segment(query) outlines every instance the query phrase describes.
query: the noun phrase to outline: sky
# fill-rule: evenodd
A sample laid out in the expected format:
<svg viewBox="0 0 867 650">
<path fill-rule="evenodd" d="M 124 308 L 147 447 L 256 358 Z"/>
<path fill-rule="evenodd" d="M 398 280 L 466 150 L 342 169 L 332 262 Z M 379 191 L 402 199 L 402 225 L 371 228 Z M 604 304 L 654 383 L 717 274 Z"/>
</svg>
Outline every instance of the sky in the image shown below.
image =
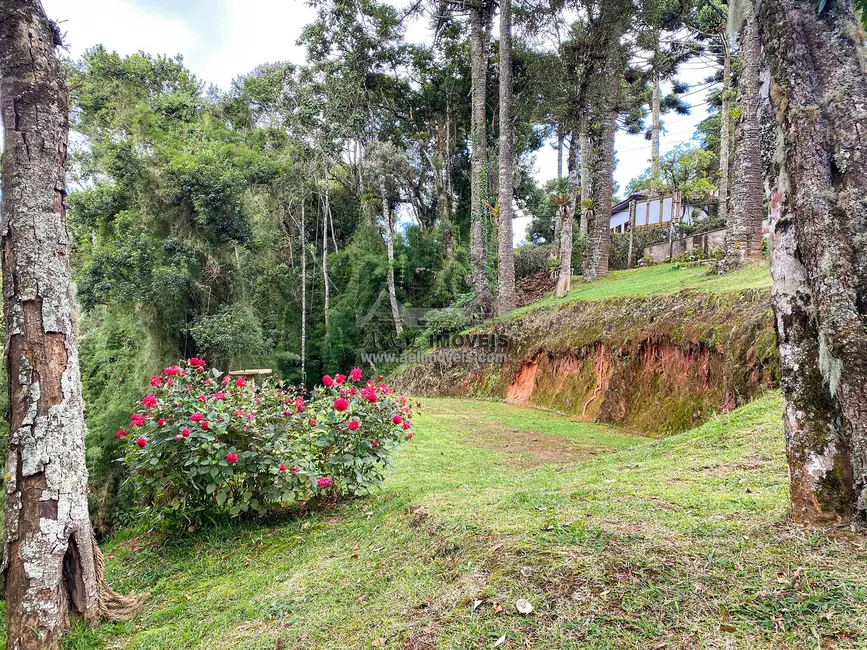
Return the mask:
<svg viewBox="0 0 867 650">
<path fill-rule="evenodd" d="M 304 25 L 312 21 L 315 12 L 302 0 L 42 0 L 48 17 L 60 23 L 71 57 L 77 58 L 89 47 L 101 43 L 108 49 L 125 55 L 142 50 L 153 54 L 182 55 L 187 66 L 204 82 L 227 90 L 234 78 L 249 72 L 259 64 L 285 60 L 300 64 L 305 62 L 305 50 L 296 43 Z M 618 162 L 614 177 L 622 192 L 629 180 L 645 171 L 649 167 L 650 143 L 641 135 L 633 136 L 618 132 L 616 143 Z M 690 141 L 697 123 L 706 117 L 703 101 L 706 93 L 702 90 L 686 98 L 697 105 L 689 117 L 674 116 L 664 118 L 661 148 L 663 153 L 680 143 Z M 536 176 L 541 183 L 557 175 L 557 159 L 555 147 L 548 145 L 536 154 Z M 683 80 L 691 84 L 698 83 L 711 73 L 701 63 L 690 63 L 682 72 Z M 426 25 L 420 22 L 408 26 L 407 41 L 422 42 L 429 38 Z M 405 3 L 394 0 L 394 4 L 402 7 Z"/>
</svg>

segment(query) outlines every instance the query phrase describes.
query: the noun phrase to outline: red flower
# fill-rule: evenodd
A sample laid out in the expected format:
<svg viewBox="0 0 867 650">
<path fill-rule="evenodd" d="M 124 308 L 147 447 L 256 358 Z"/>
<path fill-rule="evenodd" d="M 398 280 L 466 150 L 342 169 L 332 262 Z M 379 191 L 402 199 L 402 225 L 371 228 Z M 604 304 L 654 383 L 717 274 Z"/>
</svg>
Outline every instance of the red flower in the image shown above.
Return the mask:
<svg viewBox="0 0 867 650">
<path fill-rule="evenodd" d="M 289 411 L 283 411 L 282 410 L 281 415 L 285 417 L 291 416 L 291 412 Z"/>
<path fill-rule="evenodd" d="M 246 385 L 246 381 L 244 377 L 240 377 L 235 381 L 235 385 L 239 387 L 243 387 Z"/>
<path fill-rule="evenodd" d="M 317 480 L 317 485 L 321 488 L 323 488 L 329 486 L 333 483 L 333 479 L 329 477 L 322 477 Z"/>
<path fill-rule="evenodd" d="M 354 386 L 352 386 L 349 391 L 351 396 L 355 396 L 358 392 L 358 389 Z"/>
<path fill-rule="evenodd" d="M 204 359 L 202 359 L 195 357 L 189 358 L 189 365 L 198 368 L 204 367 L 206 363 Z"/>
<path fill-rule="evenodd" d="M 207 431 L 210 429 L 209 424 L 207 421 L 203 421 L 201 424 L 201 426 L 202 430 Z"/>
<path fill-rule="evenodd" d="M 230 383 L 231 379 L 232 378 L 228 375 L 225 375 L 222 380 L 222 384 L 224 385 L 228 385 Z"/>
<path fill-rule="evenodd" d="M 136 443 L 138 447 L 142 449 L 146 447 L 147 443 L 146 439 L 142 437 L 141 437 L 137 439 Z"/>
<path fill-rule="evenodd" d="M 233 412 L 233 416 L 238 417 L 242 417 L 246 414 L 245 413 L 242 409 L 235 409 Z"/>
<path fill-rule="evenodd" d="M 170 387 L 171 386 L 175 383 L 174 379 L 169 378 L 169 379 L 166 380 L 166 385 Z"/>
<path fill-rule="evenodd" d="M 190 416 L 190 420 L 197 423 L 203 421 L 204 417 L 204 415 L 200 413 L 195 413 Z"/>
<path fill-rule="evenodd" d="M 298 413 L 302 413 L 304 411 L 305 407 L 305 403 L 303 398 L 302 397 L 298 397 L 297 399 L 296 397 L 294 404 L 296 409 Z"/>
<path fill-rule="evenodd" d="M 293 474 L 298 474 L 296 473 L 300 472 L 300 467 L 294 466 L 290 469 Z"/>
<path fill-rule="evenodd" d="M 206 403 L 207 399 L 205 395 L 201 394 L 203 395 L 199 395 L 197 398 L 202 404 Z"/>
<path fill-rule="evenodd" d="M 218 392 L 214 394 L 214 399 L 218 401 L 221 401 L 225 400 L 225 393 L 222 391 L 218 391 Z"/>
<path fill-rule="evenodd" d="M 376 440 L 372 440 L 371 443 L 372 447 L 376 448 L 379 446 L 379 442 Z"/>
<path fill-rule="evenodd" d="M 347 426 L 350 431 L 355 431 L 359 429 L 361 425 L 360 421 L 356 420 L 358 419 L 354 419 L 349 422 Z"/>
<path fill-rule="evenodd" d="M 180 436 L 182 435 L 178 434 L 175 436 L 175 440 L 178 441 L 180 441 L 182 437 Z"/>
<path fill-rule="evenodd" d="M 396 425 L 401 425 L 403 421 L 400 415 L 394 415 L 392 418 L 392 422 Z"/>
<path fill-rule="evenodd" d="M 280 463 L 278 468 L 280 472 L 285 472 L 287 469 L 284 463 Z"/>
<path fill-rule="evenodd" d="M 353 368 L 349 374 L 351 380 L 356 382 L 361 380 L 362 376 L 362 370 L 359 368 Z"/>
<path fill-rule="evenodd" d="M 159 387 L 161 384 L 161 378 L 158 376 L 152 376 L 150 379 L 150 385 L 154 387 Z"/>
<path fill-rule="evenodd" d="M 142 404 L 149 409 L 156 407 L 157 403 L 156 397 L 152 395 L 146 395 L 142 400 Z"/>
<path fill-rule="evenodd" d="M 411 441 L 413 439 L 414 435 L 414 433 L 413 432 L 409 432 L 406 436 L 407 441 Z"/>
<path fill-rule="evenodd" d="M 341 412 L 346 411 L 349 405 L 348 401 L 343 398 L 339 398 L 334 401 L 334 407 L 336 411 Z"/>
<path fill-rule="evenodd" d="M 233 464 L 237 462 L 239 457 L 236 453 L 234 453 L 230 452 L 226 454 L 226 459 L 229 464 Z"/>
<path fill-rule="evenodd" d="M 322 379 L 322 384 L 327 387 L 330 387 L 334 385 L 334 381 L 329 375 L 325 375 Z"/>
<path fill-rule="evenodd" d="M 217 421 L 218 423 L 222 423 L 224 420 L 225 419 L 221 416 L 218 416 Z"/>
<path fill-rule="evenodd" d="M 341 385 L 345 382 L 346 378 L 346 376 L 338 373 L 335 377 L 335 382 L 337 385 Z"/>
<path fill-rule="evenodd" d="M 368 401 L 372 403 L 377 402 L 377 396 L 373 388 L 368 387 L 361 391 L 362 396 Z"/>
<path fill-rule="evenodd" d="M 179 374 L 180 370 L 178 366 L 173 366 L 175 367 L 168 367 L 164 369 L 163 373 L 168 376 L 176 376 Z"/>
<path fill-rule="evenodd" d="M 139 427 L 143 426 L 145 419 L 144 415 L 135 413 L 130 415 L 131 423 L 134 426 Z"/>
<path fill-rule="evenodd" d="M 311 419 L 309 422 L 309 424 L 311 427 L 315 427 L 317 423 L 315 419 Z"/>
<path fill-rule="evenodd" d="M 192 431 L 188 428 L 183 428 L 181 431 L 181 435 L 184 437 L 189 437 L 191 432 Z"/>
<path fill-rule="evenodd" d="M 405 431 L 406 430 L 410 429 L 412 425 L 411 424 L 409 420 L 405 420 L 402 427 Z"/>
<path fill-rule="evenodd" d="M 116 437 L 118 440 L 126 436 L 127 436 L 127 431 L 121 428 L 116 433 Z"/>
<path fill-rule="evenodd" d="M 161 427 L 164 426 L 165 422 L 165 419 L 163 418 L 159 418 L 157 421 L 157 425 Z"/>
</svg>

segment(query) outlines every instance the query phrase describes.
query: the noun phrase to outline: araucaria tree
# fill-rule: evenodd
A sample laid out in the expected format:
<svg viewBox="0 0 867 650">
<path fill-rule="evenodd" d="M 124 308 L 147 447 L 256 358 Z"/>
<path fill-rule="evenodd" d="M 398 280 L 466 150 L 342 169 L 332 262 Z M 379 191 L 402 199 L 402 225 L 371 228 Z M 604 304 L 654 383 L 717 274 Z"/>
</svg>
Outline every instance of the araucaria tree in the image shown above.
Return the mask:
<svg viewBox="0 0 867 650">
<path fill-rule="evenodd" d="M 770 0 L 758 6 L 758 28 L 772 74 L 771 95 L 778 124 L 779 147 L 770 202 L 773 297 L 779 343 L 785 404 L 784 421 L 790 477 L 793 518 L 800 523 L 833 525 L 864 521 L 867 510 L 867 225 L 867 57 L 864 46 L 865 35 L 855 17 L 851 0 L 836 0 L 817 6 L 795 0 Z"/>
<path fill-rule="evenodd" d="M 4 566 L 6 593 L 7 646 L 10 650 L 55 649 L 73 611 L 92 623 L 109 604 L 101 590 L 102 559 L 95 544 L 88 511 L 81 384 L 73 313 L 65 207 L 65 180 L 68 127 L 68 100 L 55 49 L 61 43 L 58 28 L 46 18 L 39 0 L 7 0 L 0 4 L 0 96 L 4 133 L 2 192 L 2 264 L 9 400 L 9 438 L 7 451 Z"/>
<path fill-rule="evenodd" d="M 514 97 L 512 62 L 512 9 L 511 0 L 502 0 L 500 11 L 500 78 L 499 91 L 500 113 L 499 172 L 499 226 L 498 233 L 499 273 L 498 312 L 502 315 L 508 313 L 515 305 L 515 272 L 512 229 L 514 190 L 515 158 L 513 113 Z"/>
</svg>

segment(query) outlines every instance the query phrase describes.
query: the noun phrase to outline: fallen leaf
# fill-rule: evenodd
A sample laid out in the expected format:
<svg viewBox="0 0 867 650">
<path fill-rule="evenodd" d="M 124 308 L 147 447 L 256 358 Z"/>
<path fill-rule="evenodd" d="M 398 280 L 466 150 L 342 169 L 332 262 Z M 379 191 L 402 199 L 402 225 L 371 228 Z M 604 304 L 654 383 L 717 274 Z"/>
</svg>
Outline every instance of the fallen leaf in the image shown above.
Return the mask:
<svg viewBox="0 0 867 650">
<path fill-rule="evenodd" d="M 494 612 L 497 613 L 501 613 L 503 610 L 502 606 L 498 603 L 495 603 L 494 608 Z"/>
<path fill-rule="evenodd" d="M 721 631 L 728 632 L 735 632 L 737 628 L 734 625 L 726 623 L 721 623 L 719 627 Z"/>
<path fill-rule="evenodd" d="M 533 606 L 527 599 L 521 598 L 516 603 L 516 609 L 522 614 L 529 614 L 533 612 Z"/>
<path fill-rule="evenodd" d="M 492 553 L 497 551 L 498 550 L 503 547 L 504 543 L 500 542 L 501 543 L 496 544 L 489 549 Z"/>
<path fill-rule="evenodd" d="M 493 645 L 494 648 L 501 646 L 505 643 L 506 639 L 506 635 L 504 634 L 498 639 L 497 639 Z"/>
<path fill-rule="evenodd" d="M 527 566 L 520 568 L 520 572 L 522 576 L 526 577 L 530 577 L 532 574 L 532 569 Z"/>
<path fill-rule="evenodd" d="M 484 602 L 481 600 L 476 600 L 473 602 L 472 611 L 474 611 Z"/>
</svg>

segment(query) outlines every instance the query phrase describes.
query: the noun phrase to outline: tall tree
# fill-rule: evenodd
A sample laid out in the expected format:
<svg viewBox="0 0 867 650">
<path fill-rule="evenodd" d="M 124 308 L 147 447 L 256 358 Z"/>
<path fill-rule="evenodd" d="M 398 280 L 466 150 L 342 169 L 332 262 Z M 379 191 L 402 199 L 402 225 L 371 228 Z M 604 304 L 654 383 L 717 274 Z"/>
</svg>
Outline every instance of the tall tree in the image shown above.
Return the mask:
<svg viewBox="0 0 867 650">
<path fill-rule="evenodd" d="M 10 650 L 53 649 L 70 624 L 70 613 L 75 612 L 94 623 L 105 609 L 118 601 L 118 595 L 104 591 L 102 556 L 95 544 L 88 511 L 83 406 L 69 263 L 65 180 L 68 130 L 68 97 L 54 48 L 62 44 L 57 26 L 48 20 L 38 0 L 9 0 L 0 4 L 0 97 L 4 130 L 2 190 L 2 264 L 10 429 L 7 453 L 4 568 L 6 591 L 7 646 Z"/>
<path fill-rule="evenodd" d="M 771 201 L 773 300 L 780 351 L 785 432 L 794 521 L 810 525 L 863 523 L 867 514 L 867 277 L 867 142 L 867 82 L 864 37 L 850 0 L 837 0 L 819 6 L 794 0 L 770 0 L 759 5 L 757 19 L 761 40 L 772 72 L 772 96 L 778 127 L 779 148 L 774 170 Z"/>
<path fill-rule="evenodd" d="M 512 7 L 511 0 L 502 0 L 500 9 L 499 90 L 499 120 L 500 128 L 499 151 L 499 195 L 498 199 L 499 215 L 498 241 L 499 265 L 498 310 L 500 315 L 508 314 L 515 306 L 515 271 L 512 229 L 515 173 L 514 96 L 512 61 Z"/>
<path fill-rule="evenodd" d="M 581 138 L 575 129 L 570 138 L 568 165 L 567 195 L 561 206 L 561 228 L 559 250 L 559 261 L 557 282 L 555 286 L 555 297 L 564 297 L 569 293 L 571 286 L 574 217 L 579 194 L 580 172 L 579 149 Z"/>
<path fill-rule="evenodd" d="M 725 247 L 725 268 L 734 269 L 745 261 L 756 261 L 762 258 L 763 181 L 761 128 L 759 118 L 759 108 L 760 72 L 762 64 L 762 51 L 754 10 L 750 4 L 746 3 L 743 10 L 739 53 L 740 71 L 738 86 L 739 119 L 734 160 L 735 181 L 732 186 L 731 201 L 731 210 L 728 214 Z"/>
<path fill-rule="evenodd" d="M 471 97 L 472 101 L 471 124 L 471 209 L 470 239 L 471 283 L 476 296 L 477 305 L 484 315 L 490 312 L 491 297 L 487 274 L 486 225 L 488 218 L 488 178 L 487 155 L 486 110 L 488 66 L 489 28 L 492 11 L 485 0 L 480 0 L 469 8 L 469 20 L 471 48 Z"/>
</svg>

